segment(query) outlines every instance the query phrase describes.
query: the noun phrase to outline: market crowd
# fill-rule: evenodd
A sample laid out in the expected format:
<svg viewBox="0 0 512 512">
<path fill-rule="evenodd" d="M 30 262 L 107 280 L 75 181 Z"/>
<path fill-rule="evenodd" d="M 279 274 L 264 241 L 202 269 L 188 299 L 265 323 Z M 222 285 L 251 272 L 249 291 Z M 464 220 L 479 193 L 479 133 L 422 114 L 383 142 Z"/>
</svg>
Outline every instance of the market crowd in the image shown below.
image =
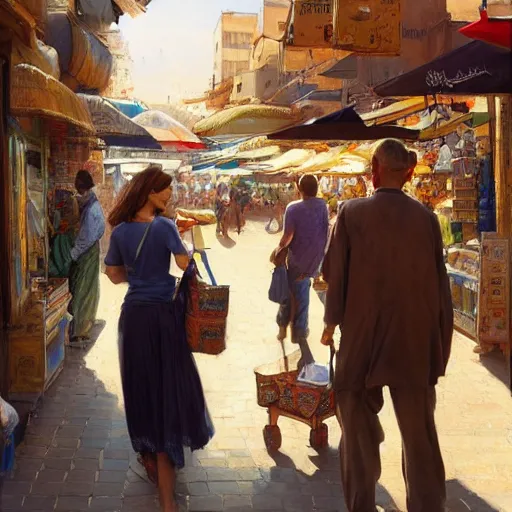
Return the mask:
<svg viewBox="0 0 512 512">
<path fill-rule="evenodd" d="M 167 214 L 173 218 L 176 209 L 195 210 L 214 210 L 217 220 L 217 233 L 227 236 L 229 228 L 233 228 L 240 233 L 245 223 L 245 218 L 249 214 L 266 216 L 269 221 L 266 227 L 267 233 L 274 234 L 282 231 L 285 208 L 291 203 L 300 198 L 298 183 L 299 176 L 282 178 L 275 182 L 258 181 L 254 176 L 241 176 L 223 177 L 216 179 L 209 174 L 201 175 L 183 172 L 178 175 L 176 184 L 173 188 L 172 204 Z M 318 195 L 328 207 L 330 214 L 334 216 L 339 204 L 346 200 L 370 195 L 374 189 L 368 176 L 358 175 L 353 177 L 322 176 L 319 180 Z"/>
<path fill-rule="evenodd" d="M 450 354 L 453 325 L 453 314 L 449 281 L 444 263 L 441 230 L 435 214 L 401 190 L 411 179 L 418 159 L 399 141 L 390 139 L 378 143 L 372 158 L 372 196 L 343 201 L 331 224 L 325 201 L 319 197 L 319 184 L 315 175 L 303 175 L 298 184 L 299 199 L 287 204 L 281 241 L 271 257 L 276 267 L 271 288 L 280 288 L 277 337 L 281 341 L 289 336 L 301 349 L 300 371 L 315 363 L 309 344 L 309 300 L 312 281 L 321 274 L 326 285 L 324 332 L 320 343 L 333 346 L 336 329 L 343 331 L 334 378 L 338 420 L 343 431 L 340 447 L 343 494 L 349 512 L 375 511 L 375 488 L 381 472 L 379 448 L 385 437 L 378 416 L 383 404 L 383 388 L 389 386 L 403 441 L 403 466 L 409 512 L 443 512 L 446 498 L 445 473 L 434 420 L 436 383 L 445 374 Z M 183 447 L 204 448 L 215 433 L 190 347 L 194 333 L 186 328 L 189 294 L 193 293 L 196 266 L 173 221 L 159 215 L 172 197 L 172 179 L 156 166 L 137 175 L 121 195 L 108 220 L 114 228 L 105 262 L 109 279 L 115 284 L 127 282 L 129 286 L 119 324 L 120 362 L 127 421 L 132 443 L 151 479 L 158 485 L 163 512 L 176 512 L 175 489 L 176 473 L 184 464 Z M 215 189 L 215 197 L 235 199 L 237 188 L 226 186 Z M 168 273 L 171 259 L 185 272 L 179 283 Z"/>
<path fill-rule="evenodd" d="M 287 196 L 262 196 L 257 184 L 239 181 L 217 184 L 180 181 L 174 188 L 171 177 L 155 165 L 136 175 L 122 191 L 107 221 L 114 228 L 105 262 L 107 276 L 114 284 L 129 283 L 119 322 L 120 365 L 126 415 L 131 442 L 151 480 L 158 486 L 162 511 L 176 512 L 175 490 L 176 472 L 185 465 L 184 448 L 204 449 L 215 433 L 190 345 L 194 333 L 187 324 L 199 279 L 191 250 L 184 242 L 174 221 L 162 215 L 173 195 L 190 206 L 216 208 L 226 197 L 244 209 L 258 200 L 284 203 L 283 235 L 271 258 L 276 267 L 270 289 L 280 289 L 277 329 L 280 342 L 290 336 L 302 353 L 299 370 L 315 364 L 309 340 L 309 304 L 312 282 L 321 278 L 325 284 L 325 328 L 320 343 L 333 347 L 336 329 L 344 333 L 338 348 L 333 387 L 336 397 L 336 412 L 342 431 L 340 454 L 344 498 L 349 512 L 376 511 L 375 491 L 381 472 L 379 448 L 385 437 L 378 415 L 384 404 L 383 387 L 389 387 L 402 438 L 403 466 L 409 512 L 443 512 L 446 499 L 445 472 L 434 420 L 436 400 L 435 388 L 440 377 L 444 376 L 450 355 L 453 326 L 453 312 L 449 282 L 444 262 L 441 229 L 435 214 L 402 190 L 412 177 L 417 161 L 400 141 L 389 139 L 379 142 L 372 157 L 371 197 L 366 183 L 356 179 L 351 185 L 356 199 L 346 200 L 346 189 L 336 180 L 320 181 L 312 174 L 303 175 L 297 184 L 286 184 Z M 73 300 L 71 304 L 73 342 L 87 342 L 98 304 L 99 242 L 105 228 L 103 213 L 93 190 L 94 182 L 88 173 L 80 170 L 76 179 L 77 197 L 64 202 L 52 246 L 52 259 L 56 272 L 68 273 Z M 185 273 L 179 282 L 169 272 L 171 260 Z M 68 221 L 80 219 L 72 230 Z M 212 295 L 212 311 L 219 307 Z M 331 205 L 331 223 L 326 202 Z"/>
</svg>

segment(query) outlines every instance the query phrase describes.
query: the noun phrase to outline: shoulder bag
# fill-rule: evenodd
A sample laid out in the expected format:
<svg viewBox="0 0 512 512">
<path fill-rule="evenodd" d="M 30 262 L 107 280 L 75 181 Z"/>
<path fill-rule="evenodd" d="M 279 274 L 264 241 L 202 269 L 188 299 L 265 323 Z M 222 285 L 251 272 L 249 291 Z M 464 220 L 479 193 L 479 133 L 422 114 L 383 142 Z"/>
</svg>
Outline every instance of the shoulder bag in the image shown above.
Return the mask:
<svg viewBox="0 0 512 512">
<path fill-rule="evenodd" d="M 141 240 L 137 248 L 135 258 L 132 265 L 127 267 L 128 272 L 135 273 L 135 266 L 139 258 L 141 252 L 146 240 L 153 222 L 153 221 L 148 224 L 148 225 L 145 230 Z"/>
</svg>

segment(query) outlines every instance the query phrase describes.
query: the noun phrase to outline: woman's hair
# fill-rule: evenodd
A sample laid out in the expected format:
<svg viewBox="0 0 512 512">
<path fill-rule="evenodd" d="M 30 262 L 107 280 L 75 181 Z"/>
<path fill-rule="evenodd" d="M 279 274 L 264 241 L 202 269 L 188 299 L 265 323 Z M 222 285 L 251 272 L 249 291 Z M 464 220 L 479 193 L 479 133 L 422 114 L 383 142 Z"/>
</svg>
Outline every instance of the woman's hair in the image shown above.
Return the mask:
<svg viewBox="0 0 512 512">
<path fill-rule="evenodd" d="M 169 187 L 172 182 L 172 177 L 162 171 L 161 166 L 151 165 L 142 172 L 134 176 L 132 180 L 123 188 L 116 203 L 109 216 L 108 220 L 111 226 L 114 227 L 124 222 L 131 222 L 135 217 L 138 211 L 142 209 L 147 202 L 150 194 L 154 193 L 158 193 Z"/>
</svg>

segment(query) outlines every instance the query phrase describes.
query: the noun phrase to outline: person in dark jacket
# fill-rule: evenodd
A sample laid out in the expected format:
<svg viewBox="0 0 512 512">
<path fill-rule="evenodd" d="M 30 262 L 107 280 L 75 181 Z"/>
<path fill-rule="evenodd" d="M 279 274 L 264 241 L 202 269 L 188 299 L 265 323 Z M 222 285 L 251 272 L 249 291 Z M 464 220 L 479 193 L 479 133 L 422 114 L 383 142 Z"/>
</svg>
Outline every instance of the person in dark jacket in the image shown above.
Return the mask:
<svg viewBox="0 0 512 512">
<path fill-rule="evenodd" d="M 381 473 L 379 445 L 385 438 L 377 415 L 383 406 L 383 386 L 389 386 L 402 438 L 404 477 L 406 481 L 408 512 L 443 512 L 445 502 L 445 472 L 434 421 L 435 389 L 439 377 L 444 376 L 450 355 L 453 327 L 453 312 L 449 282 L 443 258 L 443 246 L 440 227 L 436 216 L 416 200 L 402 192 L 402 188 L 412 175 L 413 169 L 408 151 L 400 141 L 389 139 L 379 143 L 372 160 L 373 180 L 376 191 L 374 197 L 345 201 L 340 209 L 323 268 L 324 278 L 328 284 L 325 313 L 325 329 L 321 343 L 331 344 L 336 325 L 340 327 L 342 334 L 335 376 L 335 385 L 338 418 L 342 429 L 341 454 L 342 480 L 347 507 L 350 512 L 366 512 L 375 510 L 375 487 Z"/>
</svg>

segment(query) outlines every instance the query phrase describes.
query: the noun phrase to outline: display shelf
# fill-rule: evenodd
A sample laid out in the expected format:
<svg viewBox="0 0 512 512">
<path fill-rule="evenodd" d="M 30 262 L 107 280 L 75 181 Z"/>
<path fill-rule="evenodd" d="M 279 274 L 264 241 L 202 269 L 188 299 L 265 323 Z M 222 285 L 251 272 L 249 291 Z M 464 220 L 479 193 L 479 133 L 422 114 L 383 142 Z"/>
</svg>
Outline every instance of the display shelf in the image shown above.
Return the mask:
<svg viewBox="0 0 512 512">
<path fill-rule="evenodd" d="M 71 298 L 67 279 L 50 279 L 46 281 L 40 278 L 33 278 L 31 284 L 31 291 L 25 310 L 16 323 L 10 328 L 10 350 L 9 359 L 10 381 L 10 393 L 14 400 L 24 402 L 34 402 L 49 387 L 61 370 L 65 359 L 65 347 L 68 337 L 68 329 L 69 319 L 68 308 Z"/>
<path fill-rule="evenodd" d="M 497 345 L 508 347 L 510 342 L 509 334 L 510 316 L 510 270 L 509 266 L 510 258 L 510 248 L 509 239 L 500 237 L 495 233 L 484 233 L 482 239 L 482 249 L 481 253 L 482 263 L 482 271 L 480 277 L 480 285 L 478 330 L 479 342 L 482 347 Z"/>
<path fill-rule="evenodd" d="M 479 286 L 480 278 L 480 257 L 478 251 L 464 247 L 450 249 L 448 253 L 448 261 L 446 265 L 447 271 L 450 281 L 454 311 L 454 322 L 455 328 L 475 341 L 477 337 L 478 307 Z"/>
</svg>

